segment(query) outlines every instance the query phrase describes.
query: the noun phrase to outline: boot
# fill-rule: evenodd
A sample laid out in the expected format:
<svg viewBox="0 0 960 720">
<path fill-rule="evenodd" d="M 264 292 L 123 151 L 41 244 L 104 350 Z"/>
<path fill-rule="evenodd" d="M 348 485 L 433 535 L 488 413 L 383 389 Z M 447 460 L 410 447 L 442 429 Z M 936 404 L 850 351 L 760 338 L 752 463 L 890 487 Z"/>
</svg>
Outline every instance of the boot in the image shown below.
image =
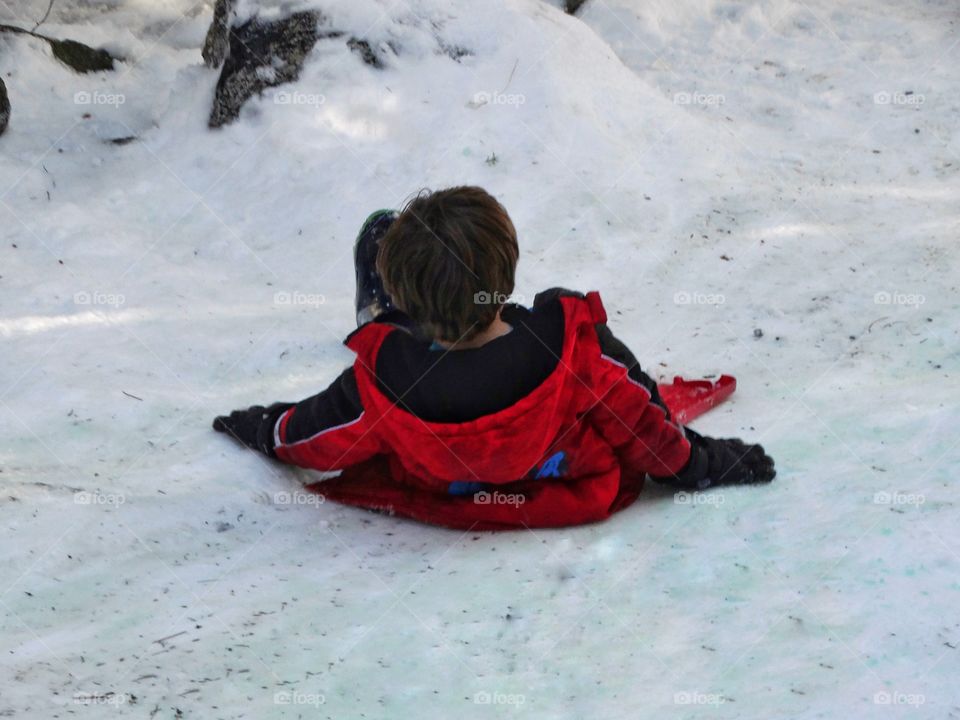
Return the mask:
<svg viewBox="0 0 960 720">
<path fill-rule="evenodd" d="M 355 303 L 357 323 L 358 327 L 373 320 L 379 315 L 397 310 L 394 303 L 383 287 L 383 283 L 376 269 L 376 262 L 379 246 L 379 242 L 398 215 L 394 210 L 379 210 L 368 217 L 357 237 L 354 248 L 354 257 L 356 273 L 356 290 Z"/>
</svg>

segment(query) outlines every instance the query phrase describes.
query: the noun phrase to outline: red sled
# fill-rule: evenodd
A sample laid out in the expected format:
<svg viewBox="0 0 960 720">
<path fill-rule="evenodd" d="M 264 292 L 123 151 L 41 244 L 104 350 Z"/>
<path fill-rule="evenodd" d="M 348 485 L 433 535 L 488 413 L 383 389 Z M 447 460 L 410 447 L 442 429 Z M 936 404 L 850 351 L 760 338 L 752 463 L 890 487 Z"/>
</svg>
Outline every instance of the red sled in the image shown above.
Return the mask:
<svg viewBox="0 0 960 720">
<path fill-rule="evenodd" d="M 736 390 L 736 379 L 728 375 L 722 375 L 716 381 L 708 380 L 688 380 L 676 375 L 671 384 L 658 384 L 658 390 L 665 405 L 669 408 L 672 419 L 679 424 L 684 425 L 726 400 Z"/>
</svg>

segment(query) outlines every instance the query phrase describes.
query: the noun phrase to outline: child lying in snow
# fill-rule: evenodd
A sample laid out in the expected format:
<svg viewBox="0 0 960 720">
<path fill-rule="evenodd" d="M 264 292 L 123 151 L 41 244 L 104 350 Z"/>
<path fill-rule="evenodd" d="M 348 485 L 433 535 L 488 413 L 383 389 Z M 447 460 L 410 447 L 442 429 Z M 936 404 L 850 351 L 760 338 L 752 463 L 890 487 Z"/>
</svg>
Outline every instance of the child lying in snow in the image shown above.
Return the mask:
<svg viewBox="0 0 960 720">
<path fill-rule="evenodd" d="M 253 407 L 216 418 L 212 427 L 282 462 L 325 471 L 342 470 L 340 476 L 323 482 L 317 489 L 330 499 L 452 527 L 481 529 L 562 526 L 602 520 L 635 501 L 646 475 L 678 488 L 695 490 L 723 484 L 766 483 L 775 477 L 774 463 L 759 445 L 705 437 L 672 422 L 654 381 L 641 370 L 633 354 L 610 331 L 599 295 L 556 289 L 537 294 L 531 309 L 504 302 L 513 291 L 518 249 L 515 228 L 503 207 L 480 187 L 458 187 L 418 196 L 399 213 L 382 210 L 368 217 L 355 244 L 358 328 L 345 341 L 358 357 L 329 388 L 305 401 Z"/>
</svg>

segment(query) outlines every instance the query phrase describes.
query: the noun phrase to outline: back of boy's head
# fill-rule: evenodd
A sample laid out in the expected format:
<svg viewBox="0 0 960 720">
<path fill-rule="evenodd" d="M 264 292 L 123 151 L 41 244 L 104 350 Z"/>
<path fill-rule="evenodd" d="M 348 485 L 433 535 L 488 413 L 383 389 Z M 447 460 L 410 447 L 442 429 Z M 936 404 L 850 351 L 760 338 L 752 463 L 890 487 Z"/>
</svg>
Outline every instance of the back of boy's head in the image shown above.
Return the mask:
<svg viewBox="0 0 960 720">
<path fill-rule="evenodd" d="M 377 260 L 377 269 L 394 301 L 429 337 L 450 342 L 468 340 L 489 326 L 514 288 L 515 269 L 518 258 L 516 231 L 506 211 L 495 198 L 479 187 L 461 186 L 433 192 L 423 191 L 407 203 L 380 242 Z"/>
</svg>

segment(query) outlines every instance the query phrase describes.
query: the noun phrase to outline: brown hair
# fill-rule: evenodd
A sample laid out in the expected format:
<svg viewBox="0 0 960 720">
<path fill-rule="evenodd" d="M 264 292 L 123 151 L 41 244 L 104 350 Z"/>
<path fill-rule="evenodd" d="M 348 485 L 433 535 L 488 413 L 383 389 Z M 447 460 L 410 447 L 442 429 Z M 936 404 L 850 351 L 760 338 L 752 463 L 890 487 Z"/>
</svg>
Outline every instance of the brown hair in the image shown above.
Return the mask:
<svg viewBox="0 0 960 720">
<path fill-rule="evenodd" d="M 397 305 L 430 337 L 450 342 L 468 340 L 489 326 L 514 288 L 515 269 L 518 258 L 518 245 L 514 226 L 503 206 L 481 187 L 460 186 L 432 192 L 424 190 L 408 202 L 379 243 L 377 268 L 386 289 Z"/>
</svg>

